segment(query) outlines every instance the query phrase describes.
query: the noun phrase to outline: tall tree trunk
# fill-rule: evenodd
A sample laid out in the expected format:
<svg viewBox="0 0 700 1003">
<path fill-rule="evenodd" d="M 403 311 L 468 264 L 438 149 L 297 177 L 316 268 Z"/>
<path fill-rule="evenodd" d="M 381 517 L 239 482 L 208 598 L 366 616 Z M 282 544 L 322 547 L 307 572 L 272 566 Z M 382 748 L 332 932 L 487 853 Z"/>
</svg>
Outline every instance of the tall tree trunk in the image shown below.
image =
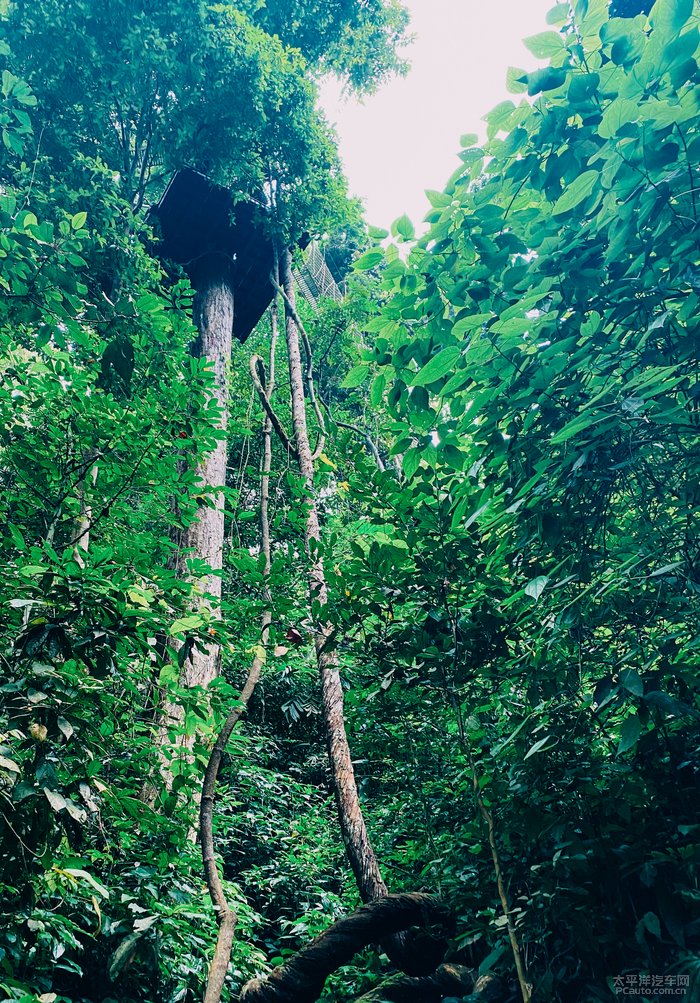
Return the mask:
<svg viewBox="0 0 700 1003">
<path fill-rule="evenodd" d="M 221 593 L 221 571 L 223 563 L 224 525 L 224 489 L 226 483 L 228 406 L 227 373 L 231 355 L 234 305 L 233 292 L 227 273 L 218 264 L 218 258 L 199 281 L 193 309 L 193 319 L 199 331 L 194 354 L 209 361 L 214 377 L 211 400 L 216 403 L 219 413 L 217 425 L 222 434 L 215 447 L 198 466 L 199 489 L 207 502 L 200 507 L 197 517 L 184 535 L 183 548 L 191 553 L 182 556 L 206 563 L 212 572 L 202 579 L 203 602 L 215 615 L 219 612 Z M 182 683 L 187 686 L 207 686 L 218 673 L 220 654 L 218 646 L 211 643 L 205 651 L 194 649 L 183 670 Z"/>
<path fill-rule="evenodd" d="M 328 602 L 328 591 L 320 548 L 321 538 L 317 504 L 314 492 L 314 463 L 307 426 L 299 331 L 295 320 L 296 308 L 290 250 L 284 250 L 281 255 L 282 283 L 286 299 L 292 309 L 287 309 L 286 332 L 294 438 L 299 467 L 308 492 L 305 531 L 305 544 L 308 560 L 307 576 L 315 638 L 315 647 L 322 688 L 323 712 L 329 759 L 333 778 L 339 819 L 348 857 L 363 901 L 367 902 L 387 895 L 388 889 L 382 877 L 374 850 L 370 842 L 361 808 L 345 726 L 343 693 L 337 655 L 333 642 L 333 630 L 324 613 Z"/>
<path fill-rule="evenodd" d="M 215 909 L 219 928 L 216 946 L 208 974 L 204 1003 L 219 1003 L 228 968 L 237 918 L 235 911 L 229 905 L 216 867 L 213 827 L 213 814 L 217 780 L 223 755 L 232 732 L 245 710 L 260 676 L 264 658 L 256 652 L 237 704 L 230 712 L 213 747 L 204 777 L 200 807 L 200 825 L 199 829 L 204 873 L 211 899 Z M 263 420 L 262 433 L 263 449 L 261 465 L 260 500 L 259 514 L 260 518 L 261 549 L 264 559 L 263 574 L 265 578 L 264 594 L 266 605 L 261 618 L 261 645 L 266 646 L 272 616 L 271 611 L 272 601 L 268 585 L 271 566 L 271 542 L 269 522 L 269 493 L 272 458 L 272 423 L 266 412 Z M 278 333 L 278 302 L 276 294 L 271 307 L 271 332 L 267 386 L 265 390 L 268 402 L 273 394 L 275 375 L 275 357 Z"/>
<path fill-rule="evenodd" d="M 195 355 L 208 361 L 214 377 L 209 401 L 218 409 L 217 426 L 221 433 L 215 447 L 199 464 L 197 470 L 199 489 L 206 502 L 200 506 L 197 517 L 180 536 L 176 568 L 183 577 L 192 577 L 187 565 L 190 560 L 204 563 L 212 570 L 199 581 L 201 595 L 195 607 L 205 608 L 215 615 L 219 612 L 221 593 L 221 570 L 223 563 L 224 523 L 224 488 L 226 479 L 228 407 L 227 374 L 231 354 L 234 308 L 233 288 L 230 281 L 228 263 L 213 255 L 200 266 L 195 283 L 196 291 L 192 317 L 199 333 L 192 349 Z M 181 669 L 180 682 L 182 687 L 208 686 L 219 672 L 220 653 L 218 644 L 210 643 L 204 649 L 197 647 L 191 650 Z M 183 706 L 166 700 L 161 708 L 156 743 L 160 751 L 167 745 L 170 728 L 182 726 L 184 715 Z M 152 806 L 157 796 L 157 787 L 149 780 L 141 791 L 141 799 Z M 161 774 L 167 789 L 172 785 L 172 769 L 161 753 Z M 193 737 L 180 736 L 177 744 L 181 747 L 183 756 L 188 757 L 193 743 Z"/>
</svg>

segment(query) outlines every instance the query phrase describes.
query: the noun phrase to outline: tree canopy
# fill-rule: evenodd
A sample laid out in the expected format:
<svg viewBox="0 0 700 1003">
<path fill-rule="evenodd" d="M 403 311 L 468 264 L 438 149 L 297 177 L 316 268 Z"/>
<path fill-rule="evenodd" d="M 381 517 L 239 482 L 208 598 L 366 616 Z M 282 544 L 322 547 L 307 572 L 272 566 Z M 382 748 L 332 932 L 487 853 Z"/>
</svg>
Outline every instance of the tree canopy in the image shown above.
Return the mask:
<svg viewBox="0 0 700 1003">
<path fill-rule="evenodd" d="M 700 5 L 689 0 L 630 5 L 584 0 L 554 5 L 547 30 L 526 41 L 542 69 L 508 71 L 509 99 L 488 113 L 486 142 L 463 135 L 458 165 L 443 191 L 432 191 L 425 233 L 404 215 L 388 232 L 367 229 L 346 187 L 333 136 L 316 107 L 316 78 L 329 71 L 366 90 L 402 69 L 407 16 L 395 3 L 143 4 L 16 2 L 3 13 L 0 189 L 0 990 L 12 1003 L 179 1003 L 186 1000 L 335 1001 L 607 1000 L 625 988 L 693 998 L 700 992 L 698 878 L 700 507 L 697 164 L 700 147 Z M 184 165 L 256 202 L 274 250 L 269 313 L 217 371 L 195 348 L 204 321 L 195 272 L 161 260 L 148 208 Z M 224 442 L 221 601 L 207 601 L 211 569 L 185 535 L 215 503 L 201 472 Z M 187 675 L 195 653 L 218 651 L 218 670 L 206 687 Z"/>
</svg>

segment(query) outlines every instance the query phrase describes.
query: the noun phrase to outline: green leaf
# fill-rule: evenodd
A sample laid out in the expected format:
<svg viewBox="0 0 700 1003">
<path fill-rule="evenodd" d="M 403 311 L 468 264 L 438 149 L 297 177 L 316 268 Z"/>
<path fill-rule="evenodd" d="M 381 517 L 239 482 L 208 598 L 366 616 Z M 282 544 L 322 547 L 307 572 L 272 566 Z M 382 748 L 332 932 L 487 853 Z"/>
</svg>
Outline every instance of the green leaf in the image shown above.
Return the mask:
<svg viewBox="0 0 700 1003">
<path fill-rule="evenodd" d="M 186 633 L 197 630 L 203 626 L 204 622 L 204 618 L 198 614 L 189 614 L 191 615 L 176 619 L 170 627 L 169 633 L 173 636 Z"/>
<path fill-rule="evenodd" d="M 643 915 L 637 924 L 636 929 L 636 938 L 641 944 L 643 941 L 643 932 L 647 931 L 658 939 L 661 939 L 661 931 L 659 919 L 654 912 L 649 911 Z"/>
<path fill-rule="evenodd" d="M 84 226 L 87 219 L 87 212 L 81 211 L 72 216 L 71 221 L 71 226 L 73 230 L 79 230 Z"/>
<path fill-rule="evenodd" d="M 420 464 L 421 458 L 421 451 L 417 447 L 409 450 L 404 454 L 402 462 L 402 468 L 405 475 L 410 480 L 414 475 Z"/>
<path fill-rule="evenodd" d="M 668 564 L 654 570 L 649 576 L 651 578 L 663 576 L 672 572 L 684 565 L 685 561 L 677 561 L 670 564 Z"/>
<path fill-rule="evenodd" d="M 488 125 L 489 136 L 493 136 L 500 131 L 506 128 L 511 116 L 515 110 L 515 106 L 512 101 L 508 100 L 500 103 L 496 106 L 484 117 Z"/>
<path fill-rule="evenodd" d="M 656 708 L 666 715 L 677 717 L 693 716 L 693 710 L 685 704 L 668 694 L 661 691 L 652 691 L 645 695 L 644 700 L 646 704 Z"/>
<path fill-rule="evenodd" d="M 639 118 L 639 108 L 636 102 L 630 99 L 622 98 L 617 98 L 605 108 L 598 130 L 599 135 L 604 138 L 609 139 L 613 137 L 625 126 Z"/>
<path fill-rule="evenodd" d="M 342 388 L 349 389 L 353 389 L 359 386 L 368 378 L 370 371 L 370 364 L 360 364 L 355 366 L 349 371 L 340 384 Z"/>
<path fill-rule="evenodd" d="M 4 97 L 9 97 L 14 83 L 18 79 L 8 70 L 6 69 L 2 71 L 2 93 Z"/>
<path fill-rule="evenodd" d="M 600 182 L 600 175 L 598 171 L 590 170 L 578 176 L 572 183 L 568 185 L 563 193 L 557 200 L 552 209 L 553 215 L 559 215 L 570 211 L 589 196 Z"/>
<path fill-rule="evenodd" d="M 66 808 L 67 804 L 65 798 L 57 792 L 44 787 L 43 792 L 49 803 L 52 809 L 56 812 L 60 811 Z"/>
<path fill-rule="evenodd" d="M 370 403 L 373 407 L 377 407 L 381 403 L 387 382 L 385 374 L 380 372 L 375 377 L 372 382 L 370 389 L 369 398 Z"/>
<path fill-rule="evenodd" d="M 506 85 L 508 92 L 515 94 L 527 92 L 527 84 L 528 78 L 527 71 L 514 67 L 509 67 L 506 76 Z"/>
<path fill-rule="evenodd" d="M 418 387 L 430 384 L 440 379 L 453 370 L 461 356 L 462 349 L 455 346 L 443 349 L 431 358 L 419 371 L 412 380 L 412 385 Z"/>
<path fill-rule="evenodd" d="M 552 25 L 561 25 L 565 24 L 571 14 L 569 2 L 565 3 L 558 3 L 546 14 L 546 23 Z"/>
<path fill-rule="evenodd" d="M 537 576 L 528 583 L 525 588 L 525 594 L 531 597 L 537 601 L 541 595 L 545 588 L 549 579 L 548 576 Z"/>
<path fill-rule="evenodd" d="M 63 734 L 67 740 L 71 738 L 74 733 L 74 729 L 72 725 L 65 717 L 59 716 L 57 720 L 57 724 L 59 729 Z"/>
<path fill-rule="evenodd" d="M 404 214 L 392 224 L 392 234 L 401 236 L 405 239 L 412 239 L 415 235 L 415 229 L 413 224 L 409 217 Z"/>
<path fill-rule="evenodd" d="M 549 750 L 558 744 L 558 739 L 552 735 L 546 735 L 545 737 L 539 740 L 532 745 L 524 757 L 525 760 L 538 753 Z"/>
<path fill-rule="evenodd" d="M 627 668 L 620 671 L 619 676 L 620 685 L 626 690 L 636 696 L 641 696 L 644 691 L 644 684 L 638 673 L 633 668 Z"/>
<path fill-rule="evenodd" d="M 527 89 L 530 96 L 535 96 L 540 93 L 559 88 L 565 83 L 567 75 L 565 69 L 550 67 L 545 69 L 539 70 L 529 73 L 527 77 L 528 87 Z"/>
<path fill-rule="evenodd" d="M 649 14 L 649 21 L 654 30 L 662 34 L 666 40 L 677 36 L 682 28 L 690 18 L 693 12 L 693 0 L 657 0 Z"/>
<path fill-rule="evenodd" d="M 524 44 L 529 51 L 538 59 L 549 59 L 565 50 L 565 45 L 564 40 L 558 32 L 552 31 L 546 31 L 524 39 Z"/>
<path fill-rule="evenodd" d="M 452 203 L 452 197 L 448 194 L 434 190 L 426 189 L 425 193 L 431 205 L 435 208 L 444 208 L 448 206 Z"/>
<path fill-rule="evenodd" d="M 618 755 L 625 753 L 635 745 L 640 735 L 641 729 L 641 724 L 639 719 L 636 714 L 632 714 L 625 719 L 620 730 L 620 739 L 617 750 Z"/>
<path fill-rule="evenodd" d="M 355 270 L 362 271 L 369 270 L 380 264 L 384 259 L 384 251 L 378 248 L 374 248 L 367 251 L 363 254 L 355 261 L 353 266 Z"/>
<path fill-rule="evenodd" d="M 6 523 L 14 544 L 19 551 L 25 551 L 27 548 L 26 542 L 22 534 L 18 528 L 11 523 Z"/>
</svg>

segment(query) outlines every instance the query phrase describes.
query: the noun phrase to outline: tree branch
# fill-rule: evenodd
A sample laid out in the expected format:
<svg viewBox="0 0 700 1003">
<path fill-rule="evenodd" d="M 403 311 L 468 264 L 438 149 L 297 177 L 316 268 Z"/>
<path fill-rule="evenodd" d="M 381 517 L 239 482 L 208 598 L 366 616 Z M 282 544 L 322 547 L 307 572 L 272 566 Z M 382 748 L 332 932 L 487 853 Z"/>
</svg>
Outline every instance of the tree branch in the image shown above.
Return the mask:
<svg viewBox="0 0 700 1003">
<path fill-rule="evenodd" d="M 313 371 L 313 357 L 311 345 L 308 334 L 295 306 L 287 292 L 276 280 L 274 274 L 270 274 L 270 281 L 277 294 L 282 296 L 284 303 L 299 331 L 304 350 L 306 365 L 304 375 L 304 380 L 309 398 L 312 404 L 320 430 L 319 438 L 312 455 L 312 460 L 316 460 L 323 450 L 325 444 L 326 430 L 325 420 L 316 395 Z"/>
<path fill-rule="evenodd" d="M 328 976 L 353 958 L 358 951 L 371 944 L 377 944 L 396 934 L 416 926 L 427 933 L 432 926 L 449 936 L 453 928 L 453 916 L 450 908 L 438 897 L 420 893 L 407 893 L 386 896 L 366 904 L 350 915 L 340 920 L 264 979 L 253 980 L 244 986 L 240 996 L 240 1003 L 314 1003 L 319 999 Z M 436 959 L 432 969 L 437 967 L 441 958 Z M 430 942 L 435 943 L 435 937 L 430 937 Z"/>
<path fill-rule="evenodd" d="M 391 977 L 383 981 L 375 988 L 357 999 L 354 1003 L 442 1003 L 443 997 L 461 998 L 474 995 L 485 1001 L 501 1001 L 507 997 L 502 980 L 490 975 L 478 977 L 476 971 L 460 965 L 450 964 L 443 964 L 431 975 L 421 978 L 412 978 L 400 975 Z"/>
<path fill-rule="evenodd" d="M 264 386 L 258 374 L 257 370 L 258 364 L 262 368 L 264 373 L 263 361 L 259 355 L 252 355 L 250 362 L 250 370 L 253 383 L 260 399 L 262 405 L 275 431 L 284 447 L 293 458 L 297 459 L 297 452 L 274 410 L 271 405 Z"/>
</svg>

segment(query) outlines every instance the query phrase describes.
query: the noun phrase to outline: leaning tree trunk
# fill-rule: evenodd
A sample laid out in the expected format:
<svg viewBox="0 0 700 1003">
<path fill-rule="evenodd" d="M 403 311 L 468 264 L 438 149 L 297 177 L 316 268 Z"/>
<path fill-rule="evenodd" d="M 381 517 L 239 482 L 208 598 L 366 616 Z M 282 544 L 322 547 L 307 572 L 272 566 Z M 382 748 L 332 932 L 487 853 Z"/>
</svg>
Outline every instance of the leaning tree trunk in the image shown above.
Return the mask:
<svg viewBox="0 0 700 1003">
<path fill-rule="evenodd" d="M 327 618 L 328 591 L 321 552 L 321 537 L 317 504 L 314 492 L 314 460 L 307 427 L 304 384 L 299 332 L 295 317 L 296 309 L 290 250 L 283 250 L 281 257 L 283 288 L 287 304 L 286 331 L 294 441 L 299 468 L 308 493 L 305 529 L 305 544 L 308 561 L 307 572 L 316 655 L 322 689 L 323 711 L 326 739 L 341 829 L 348 857 L 363 901 L 367 902 L 387 895 L 388 889 L 382 877 L 375 853 L 369 839 L 360 803 L 344 719 L 344 702 L 337 655 L 333 642 L 333 629 Z"/>
<path fill-rule="evenodd" d="M 327 616 L 328 590 L 321 550 L 321 536 L 318 509 L 314 487 L 314 461 L 323 445 L 323 420 L 314 389 L 310 342 L 297 313 L 290 252 L 287 248 L 281 255 L 282 293 L 286 308 L 286 334 L 294 444 L 291 450 L 297 461 L 306 489 L 305 549 L 307 556 L 307 578 L 316 656 L 321 681 L 324 728 L 340 825 L 348 857 L 362 900 L 368 903 L 384 897 L 389 893 L 368 835 L 360 803 L 345 726 L 343 694 L 333 628 Z M 444 955 L 447 944 L 424 931 L 408 938 L 404 933 L 390 934 L 381 944 L 394 963 L 409 975 L 422 975 L 432 972 Z M 321 426 L 319 440 L 315 452 L 311 448 L 306 418 L 305 389 Z M 306 355 L 306 368 L 302 366 L 300 336 L 303 341 Z M 264 406 L 268 404 L 259 384 L 258 389 Z M 272 423 L 278 432 L 279 421 Z M 282 429 L 283 442 L 288 438 Z"/>
</svg>

